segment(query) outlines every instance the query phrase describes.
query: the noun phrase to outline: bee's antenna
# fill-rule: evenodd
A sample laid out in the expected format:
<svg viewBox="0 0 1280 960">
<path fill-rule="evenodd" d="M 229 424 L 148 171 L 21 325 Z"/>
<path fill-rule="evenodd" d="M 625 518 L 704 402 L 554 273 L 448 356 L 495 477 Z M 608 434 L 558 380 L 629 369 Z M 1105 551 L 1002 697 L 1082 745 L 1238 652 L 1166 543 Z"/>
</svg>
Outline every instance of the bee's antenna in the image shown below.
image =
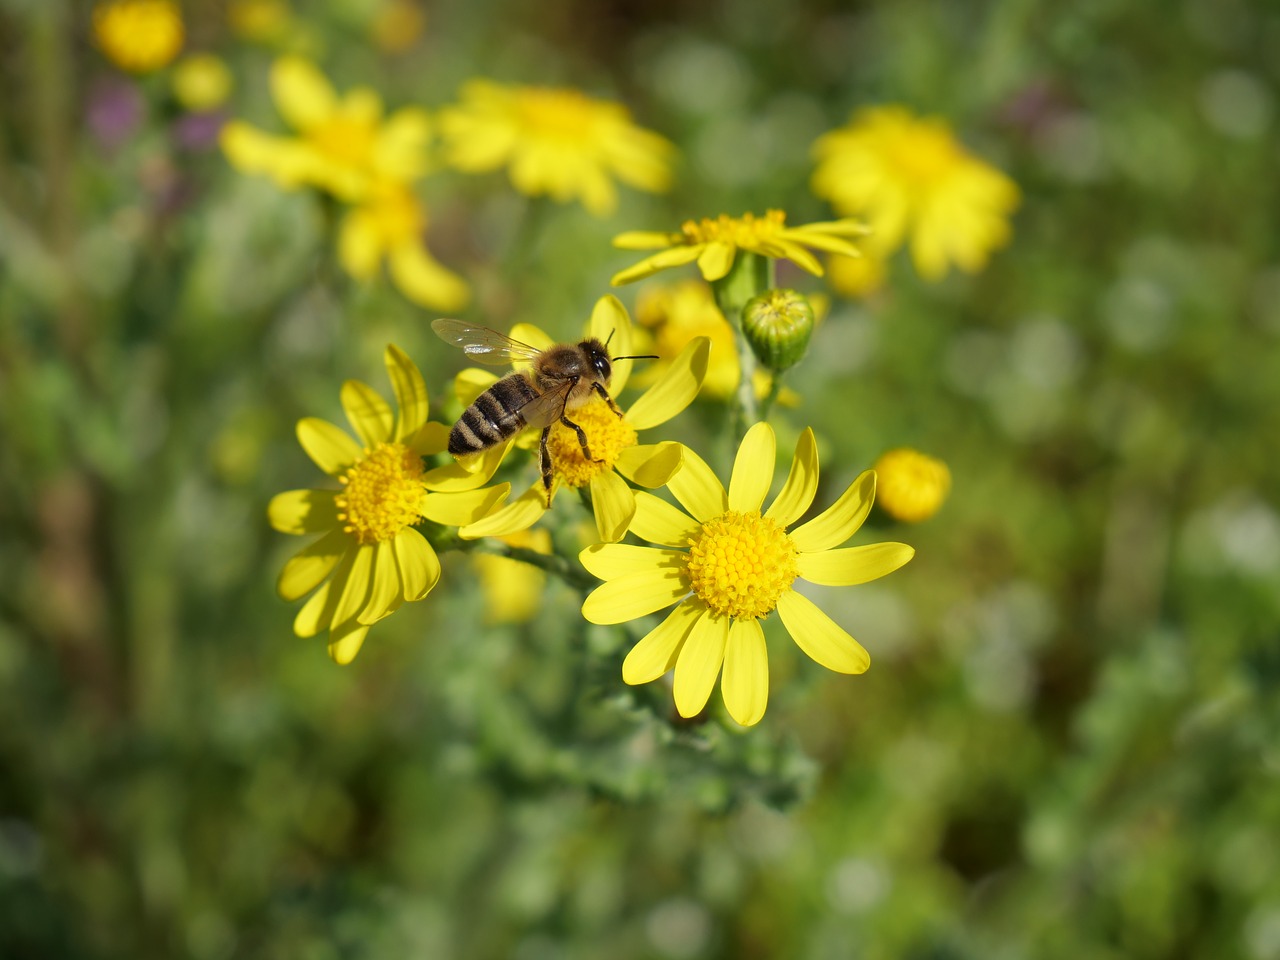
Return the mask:
<svg viewBox="0 0 1280 960">
<path fill-rule="evenodd" d="M 621 360 L 644 359 L 660 359 L 659 355 L 636 355 L 632 356 L 625 356 L 612 358 L 615 362 Z"/>
</svg>

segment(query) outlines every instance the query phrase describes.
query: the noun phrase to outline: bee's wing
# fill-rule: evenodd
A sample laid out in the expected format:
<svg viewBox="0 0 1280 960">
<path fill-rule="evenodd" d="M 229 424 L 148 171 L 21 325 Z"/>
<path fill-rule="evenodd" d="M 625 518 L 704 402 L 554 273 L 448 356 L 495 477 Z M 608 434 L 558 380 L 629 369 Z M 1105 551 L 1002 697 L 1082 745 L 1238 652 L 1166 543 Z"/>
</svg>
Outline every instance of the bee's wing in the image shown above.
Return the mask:
<svg viewBox="0 0 1280 960">
<path fill-rule="evenodd" d="M 487 327 L 469 324 L 455 319 L 437 319 L 432 322 L 431 327 L 441 339 L 460 348 L 475 361 L 490 365 L 505 365 L 512 362 L 534 360 L 542 351 L 527 344 L 514 340 L 499 332 Z"/>
<path fill-rule="evenodd" d="M 557 421 L 563 416 L 568 395 L 574 384 L 575 380 L 565 380 L 563 383 L 537 396 L 519 408 L 519 412 L 529 427 L 540 429 L 548 426 Z"/>
</svg>

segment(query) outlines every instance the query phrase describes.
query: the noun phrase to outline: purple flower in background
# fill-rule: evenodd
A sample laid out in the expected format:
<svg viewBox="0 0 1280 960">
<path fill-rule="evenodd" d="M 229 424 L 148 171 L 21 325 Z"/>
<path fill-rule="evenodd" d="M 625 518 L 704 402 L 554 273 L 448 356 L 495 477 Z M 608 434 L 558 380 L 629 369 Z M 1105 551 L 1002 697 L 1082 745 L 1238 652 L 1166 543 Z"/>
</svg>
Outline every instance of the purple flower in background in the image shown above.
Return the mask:
<svg viewBox="0 0 1280 960">
<path fill-rule="evenodd" d="M 87 123 L 93 134 L 102 145 L 110 150 L 117 149 L 137 131 L 144 117 L 145 106 L 143 98 L 134 84 L 113 80 L 99 82 L 90 93 L 87 111 Z"/>
</svg>

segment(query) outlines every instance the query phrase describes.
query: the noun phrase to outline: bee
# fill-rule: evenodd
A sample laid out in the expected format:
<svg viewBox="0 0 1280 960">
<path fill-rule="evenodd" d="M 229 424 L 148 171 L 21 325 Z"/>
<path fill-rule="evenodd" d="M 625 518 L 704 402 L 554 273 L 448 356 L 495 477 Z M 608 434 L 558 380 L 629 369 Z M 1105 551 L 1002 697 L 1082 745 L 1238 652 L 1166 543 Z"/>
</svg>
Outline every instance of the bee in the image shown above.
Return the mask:
<svg viewBox="0 0 1280 960">
<path fill-rule="evenodd" d="M 436 319 L 431 326 L 441 339 L 462 349 L 470 358 L 484 364 L 499 365 L 522 361 L 530 362 L 530 369 L 508 374 L 488 388 L 466 409 L 449 434 L 448 450 L 455 458 L 480 453 L 512 437 L 527 428 L 541 429 L 538 463 L 549 507 L 552 488 L 552 466 L 547 444 L 552 424 L 559 422 L 575 431 L 585 458 L 594 462 L 584 430 L 567 415 L 599 396 L 620 419 L 624 415 L 607 391 L 612 375 L 612 364 L 618 360 L 657 359 L 656 355 L 611 358 L 606 343 L 591 337 L 574 344 L 558 343 L 546 349 L 537 349 L 492 329 L 453 319 Z"/>
</svg>

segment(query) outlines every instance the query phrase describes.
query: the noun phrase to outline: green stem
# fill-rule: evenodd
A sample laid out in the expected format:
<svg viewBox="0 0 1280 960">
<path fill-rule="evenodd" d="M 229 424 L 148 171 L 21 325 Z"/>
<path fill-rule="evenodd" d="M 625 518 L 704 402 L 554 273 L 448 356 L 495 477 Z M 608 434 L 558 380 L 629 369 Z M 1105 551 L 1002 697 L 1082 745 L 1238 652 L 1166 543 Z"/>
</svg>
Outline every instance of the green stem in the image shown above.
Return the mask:
<svg viewBox="0 0 1280 960">
<path fill-rule="evenodd" d="M 493 552 L 530 564 L 562 579 L 569 585 L 582 590 L 589 590 L 599 585 L 599 581 L 577 563 L 557 554 L 544 554 L 528 548 L 500 544 L 500 549 Z"/>
<path fill-rule="evenodd" d="M 735 444 L 760 417 L 754 390 L 754 378 L 757 362 L 742 332 L 742 311 L 749 300 L 770 288 L 773 280 L 773 263 L 770 258 L 740 250 L 726 276 L 711 283 L 717 305 L 734 330 L 740 373 L 740 379 L 732 412 L 731 438 Z"/>
<path fill-rule="evenodd" d="M 759 417 L 761 421 L 766 421 L 770 414 L 773 405 L 777 399 L 781 389 L 782 372 L 778 371 L 772 373 L 768 392 L 761 402 L 759 408 Z"/>
</svg>

